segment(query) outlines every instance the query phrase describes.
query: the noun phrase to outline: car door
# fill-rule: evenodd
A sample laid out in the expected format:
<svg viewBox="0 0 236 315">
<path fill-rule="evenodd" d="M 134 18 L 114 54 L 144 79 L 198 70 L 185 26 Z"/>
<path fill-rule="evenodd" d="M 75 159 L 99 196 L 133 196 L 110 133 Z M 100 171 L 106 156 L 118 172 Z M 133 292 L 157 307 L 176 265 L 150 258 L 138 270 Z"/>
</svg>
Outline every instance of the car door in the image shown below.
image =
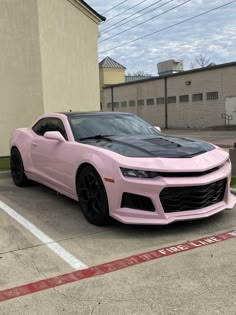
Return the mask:
<svg viewBox="0 0 236 315">
<path fill-rule="evenodd" d="M 68 156 L 65 156 L 65 152 L 68 152 L 68 146 L 69 144 L 67 134 L 63 122 L 58 118 L 51 117 L 49 118 L 44 118 L 35 125 L 32 129 L 36 135 L 32 143 L 31 151 L 31 155 L 34 172 L 38 174 L 43 181 L 49 184 L 69 192 L 70 189 L 68 183 L 65 179 L 70 171 L 68 168 L 70 168 L 70 160 L 68 160 Z M 54 140 L 47 139 L 44 137 L 44 133 L 50 131 L 59 131 L 65 139 L 65 142 L 58 142 Z"/>
</svg>

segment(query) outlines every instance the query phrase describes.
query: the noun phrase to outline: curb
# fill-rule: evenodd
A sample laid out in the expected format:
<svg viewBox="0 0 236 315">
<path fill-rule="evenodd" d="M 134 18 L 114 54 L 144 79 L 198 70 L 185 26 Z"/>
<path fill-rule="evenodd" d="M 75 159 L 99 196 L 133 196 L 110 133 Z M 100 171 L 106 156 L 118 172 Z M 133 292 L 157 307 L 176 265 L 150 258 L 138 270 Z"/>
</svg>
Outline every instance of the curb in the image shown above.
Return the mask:
<svg viewBox="0 0 236 315">
<path fill-rule="evenodd" d="M 10 177 L 10 171 L 0 171 L 0 178 L 5 178 Z"/>
<path fill-rule="evenodd" d="M 222 148 L 226 148 L 231 149 L 229 148 L 234 148 L 234 145 L 232 144 L 233 145 L 229 144 L 222 144 L 212 143 L 215 145 Z"/>
<path fill-rule="evenodd" d="M 236 195 L 236 188 L 230 188 L 231 193 L 235 195 Z"/>
</svg>

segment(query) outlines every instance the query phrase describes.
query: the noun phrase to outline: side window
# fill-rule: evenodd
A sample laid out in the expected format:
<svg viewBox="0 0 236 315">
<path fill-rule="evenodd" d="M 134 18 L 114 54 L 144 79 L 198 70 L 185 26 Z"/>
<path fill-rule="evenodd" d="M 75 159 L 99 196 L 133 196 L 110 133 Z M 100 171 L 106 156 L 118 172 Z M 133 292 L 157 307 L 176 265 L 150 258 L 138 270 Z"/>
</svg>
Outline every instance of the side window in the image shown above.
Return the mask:
<svg viewBox="0 0 236 315">
<path fill-rule="evenodd" d="M 43 136 L 44 132 L 43 134 L 43 127 L 45 119 L 42 119 L 38 121 L 32 128 L 32 129 L 37 135 L 42 136 Z"/>
<path fill-rule="evenodd" d="M 44 118 L 35 124 L 32 129 L 38 135 L 43 136 L 45 132 L 52 131 L 56 131 L 60 132 L 65 139 L 65 140 L 69 140 L 68 139 L 65 128 L 61 120 L 57 118 Z"/>
</svg>

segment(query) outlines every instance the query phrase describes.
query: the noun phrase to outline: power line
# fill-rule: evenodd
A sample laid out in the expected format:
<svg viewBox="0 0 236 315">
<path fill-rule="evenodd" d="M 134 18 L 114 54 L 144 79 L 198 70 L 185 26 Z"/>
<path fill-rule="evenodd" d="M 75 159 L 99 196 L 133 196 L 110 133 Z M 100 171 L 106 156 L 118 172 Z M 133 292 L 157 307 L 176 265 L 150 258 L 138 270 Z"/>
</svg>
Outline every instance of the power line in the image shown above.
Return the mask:
<svg viewBox="0 0 236 315">
<path fill-rule="evenodd" d="M 119 45 L 113 47 L 109 49 L 107 49 L 98 53 L 101 54 L 107 52 L 126 45 L 137 41 L 144 38 L 151 36 L 155 34 L 171 28 L 197 18 L 204 15 L 221 8 L 236 2 L 236 0 L 229 2 L 222 5 L 209 10 L 205 11 L 204 12 L 194 16 L 181 21 L 153 32 L 135 39 Z"/>
<path fill-rule="evenodd" d="M 121 12 L 116 15 L 112 16 L 112 17 L 107 19 L 106 22 L 106 23 L 111 21 L 113 19 L 119 16 L 120 16 L 125 13 L 136 7 L 145 2 L 149 0 L 144 0 L 135 5 L 130 7 L 130 8 L 127 9 Z"/>
<path fill-rule="evenodd" d="M 167 1 L 167 2 L 152 9 L 147 11 L 142 14 L 140 14 L 140 15 L 129 20 L 115 27 L 114 27 L 106 32 L 104 33 L 107 33 L 126 24 L 141 17 L 142 16 L 143 16 L 160 8 L 176 0 L 171 0 Z M 160 2 L 164 0 L 160 0 L 155 3 L 156 4 Z M 107 39 L 104 40 L 106 40 L 110 38 L 109 36 Z M 116 35 L 111 35 L 114 36 Z"/>
<path fill-rule="evenodd" d="M 125 0 L 115 6 L 106 11 L 105 11 L 101 14 L 104 14 L 116 8 L 122 4 L 128 1 L 129 0 Z"/>
<path fill-rule="evenodd" d="M 139 26 L 149 21 L 154 19 L 171 11 L 188 3 L 189 2 L 193 1 L 191 0 L 187 0 L 187 1 L 165 11 L 148 19 L 137 24 L 127 29 L 113 35 L 105 39 L 100 41 L 99 44 L 102 42 L 106 41 L 121 34 Z M 159 8 L 164 6 L 174 1 L 175 0 L 169 0 L 169 1 L 165 3 L 158 7 Z"/>
<path fill-rule="evenodd" d="M 124 23 L 123 23 L 122 22 L 139 13 L 145 10 L 162 1 L 164 0 L 159 0 L 157 1 L 156 1 L 152 4 L 140 10 L 135 13 L 132 14 L 125 18 L 121 21 L 119 21 L 102 30 L 101 33 L 102 33 L 107 30 L 109 29 L 109 31 L 105 32 L 105 33 L 109 32 L 114 29 L 114 28 L 113 26 L 117 25 L 116 27 L 115 27 L 116 28 L 128 23 L 130 21 L 128 21 Z M 139 17 L 141 16 L 140 14 Z M 119 25 L 116 24 L 119 24 L 121 25 Z M 120 23 L 122 23 L 122 24 L 120 24 Z"/>
</svg>

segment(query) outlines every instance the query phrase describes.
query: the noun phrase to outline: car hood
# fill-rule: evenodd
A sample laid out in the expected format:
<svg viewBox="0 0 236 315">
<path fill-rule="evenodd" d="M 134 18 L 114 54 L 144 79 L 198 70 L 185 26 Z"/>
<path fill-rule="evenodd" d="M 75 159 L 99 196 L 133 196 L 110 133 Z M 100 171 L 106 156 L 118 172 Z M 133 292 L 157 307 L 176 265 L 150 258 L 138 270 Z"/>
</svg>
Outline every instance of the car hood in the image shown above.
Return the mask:
<svg viewBox="0 0 236 315">
<path fill-rule="evenodd" d="M 162 134 L 156 135 L 143 135 L 121 136 L 117 136 L 109 137 L 101 139 L 90 139 L 82 142 L 84 143 L 95 146 L 112 151 L 127 157 L 144 158 L 152 158 L 156 157 L 165 158 L 190 158 L 207 152 L 215 149 L 215 146 L 206 142 L 200 140 L 170 136 Z"/>
</svg>

